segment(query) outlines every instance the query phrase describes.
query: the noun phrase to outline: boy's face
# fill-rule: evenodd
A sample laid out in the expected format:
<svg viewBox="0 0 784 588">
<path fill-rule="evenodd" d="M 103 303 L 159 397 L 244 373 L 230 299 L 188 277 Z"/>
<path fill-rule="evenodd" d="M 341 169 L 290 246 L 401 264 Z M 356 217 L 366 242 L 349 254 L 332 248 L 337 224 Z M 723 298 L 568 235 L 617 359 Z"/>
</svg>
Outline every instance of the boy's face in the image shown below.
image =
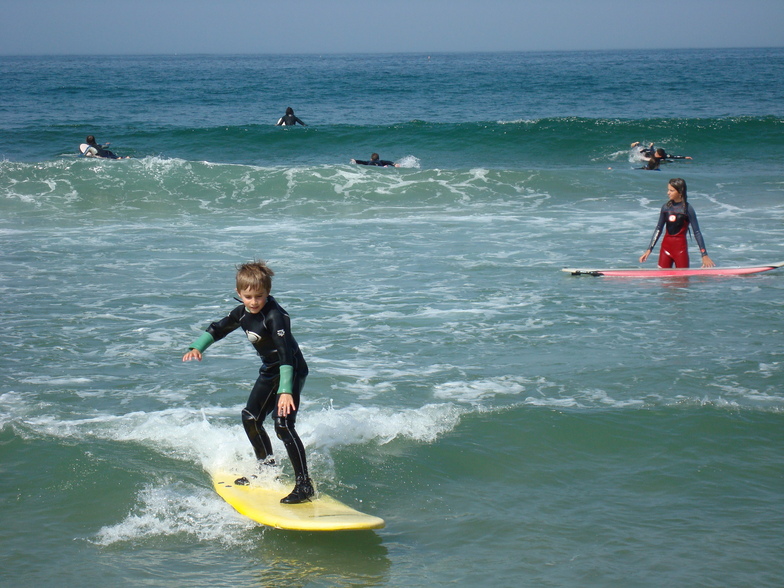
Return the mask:
<svg viewBox="0 0 784 588">
<path fill-rule="evenodd" d="M 242 291 L 237 291 L 247 311 L 253 314 L 260 312 L 263 308 L 266 305 L 269 293 L 264 290 L 257 290 L 249 288 Z"/>
</svg>

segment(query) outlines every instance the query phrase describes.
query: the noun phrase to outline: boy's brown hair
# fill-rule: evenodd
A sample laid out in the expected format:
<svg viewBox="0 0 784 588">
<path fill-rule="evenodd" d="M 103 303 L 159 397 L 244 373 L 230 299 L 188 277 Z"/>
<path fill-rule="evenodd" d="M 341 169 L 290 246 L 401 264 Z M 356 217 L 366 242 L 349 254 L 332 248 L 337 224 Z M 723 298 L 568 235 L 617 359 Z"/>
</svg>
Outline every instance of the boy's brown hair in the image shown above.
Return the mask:
<svg viewBox="0 0 784 588">
<path fill-rule="evenodd" d="M 269 294 L 271 290 L 273 270 L 267 266 L 263 260 L 256 260 L 256 261 L 244 263 L 237 266 L 236 283 L 236 288 L 239 293 L 248 290 L 258 291 L 262 290 Z"/>
</svg>

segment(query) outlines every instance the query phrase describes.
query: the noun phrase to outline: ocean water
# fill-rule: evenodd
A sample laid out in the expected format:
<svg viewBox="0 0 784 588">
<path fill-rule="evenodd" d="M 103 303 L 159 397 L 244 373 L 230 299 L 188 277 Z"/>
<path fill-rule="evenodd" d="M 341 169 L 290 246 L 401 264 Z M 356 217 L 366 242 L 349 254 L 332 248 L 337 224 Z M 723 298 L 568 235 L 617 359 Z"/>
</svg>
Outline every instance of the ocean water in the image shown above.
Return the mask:
<svg viewBox="0 0 784 588">
<path fill-rule="evenodd" d="M 389 586 L 778 586 L 784 573 L 784 270 L 744 277 L 647 280 L 572 277 L 559 270 L 566 266 L 635 266 L 652 233 L 669 177 L 685 177 L 711 257 L 721 266 L 784 261 L 784 49 L 710 51 L 384 55 L 64 57 L 0 57 L 0 310 L 4 322 L 0 383 L 0 584 L 11 586 Z M 319 489 L 388 521 L 385 530 L 357 533 L 295 533 L 260 527 L 236 513 L 213 492 L 209 472 L 222 466 L 252 467 L 252 454 L 238 418 L 259 365 L 248 343 L 236 334 L 210 348 L 203 362 L 183 364 L 180 356 L 204 327 L 232 308 L 234 266 L 251 258 L 265 258 L 276 272 L 272 292 L 293 317 L 293 329 L 311 368 L 297 424 Z M 649 173 L 629 146 L 634 140 L 693 157 Z M 91 133 L 127 160 L 103 161 L 80 158 L 77 147 Z M 402 167 L 381 170 L 348 164 L 375 151 Z M 289 105 L 308 127 L 273 126 Z M 272 439 L 284 473 L 291 472 L 281 444 Z"/>
</svg>

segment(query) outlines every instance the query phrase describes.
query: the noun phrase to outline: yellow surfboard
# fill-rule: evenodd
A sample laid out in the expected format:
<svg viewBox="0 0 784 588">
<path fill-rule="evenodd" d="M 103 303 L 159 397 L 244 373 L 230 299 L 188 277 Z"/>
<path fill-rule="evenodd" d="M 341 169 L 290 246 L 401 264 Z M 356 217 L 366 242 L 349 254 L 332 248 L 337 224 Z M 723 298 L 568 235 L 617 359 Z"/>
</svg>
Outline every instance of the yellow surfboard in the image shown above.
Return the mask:
<svg viewBox="0 0 784 588">
<path fill-rule="evenodd" d="M 213 475 L 214 488 L 221 497 L 241 514 L 261 524 L 280 529 L 304 531 L 330 531 L 379 529 L 385 527 L 385 521 L 380 518 L 360 512 L 331 497 L 319 493 L 317 498 L 301 504 L 283 504 L 279 501 L 290 492 L 291 487 L 276 483 L 263 482 L 253 479 L 249 485 L 238 485 L 234 483 L 241 475 L 220 471 Z"/>
</svg>

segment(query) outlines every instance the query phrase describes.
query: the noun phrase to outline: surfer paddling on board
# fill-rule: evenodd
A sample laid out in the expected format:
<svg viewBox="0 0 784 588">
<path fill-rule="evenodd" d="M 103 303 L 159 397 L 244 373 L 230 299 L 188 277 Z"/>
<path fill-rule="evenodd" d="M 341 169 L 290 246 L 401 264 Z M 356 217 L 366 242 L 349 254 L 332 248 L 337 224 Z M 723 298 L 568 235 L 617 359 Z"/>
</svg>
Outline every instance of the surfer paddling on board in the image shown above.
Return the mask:
<svg viewBox="0 0 784 588">
<path fill-rule="evenodd" d="M 295 115 L 293 110 L 290 106 L 286 110 L 285 115 L 277 121 L 276 126 L 294 126 L 298 123 L 303 126 L 308 126 Z"/>
<path fill-rule="evenodd" d="M 702 268 L 714 268 L 715 264 L 708 255 L 694 209 L 687 203 L 687 188 L 685 180 L 678 178 L 669 179 L 667 195 L 669 200 L 662 206 L 657 225 L 648 248 L 639 259 L 640 263 L 646 262 L 662 232 L 663 228 L 667 227 L 662 241 L 658 263 L 659 268 L 689 268 L 688 246 L 686 236 L 690 226 L 702 256 Z"/>
<path fill-rule="evenodd" d="M 690 156 L 685 156 L 668 154 L 664 148 L 658 148 L 654 149 L 654 143 L 652 143 L 647 147 L 640 147 L 639 150 L 640 155 L 647 161 L 653 158 L 659 159 L 661 163 L 664 162 L 681 159 L 685 159 L 689 160 L 694 159 Z M 638 141 L 631 144 L 631 148 L 639 147 L 640 143 Z"/>
<path fill-rule="evenodd" d="M 274 465 L 271 441 L 262 424 L 267 415 L 273 414 L 274 429 L 278 438 L 283 442 L 295 473 L 296 485 L 292 492 L 280 501 L 286 504 L 296 504 L 308 501 L 314 494 L 314 488 L 308 474 L 304 446 L 295 429 L 296 412 L 300 404 L 300 395 L 308 373 L 307 364 L 291 332 L 289 315 L 270 294 L 273 271 L 261 260 L 238 265 L 236 277 L 236 290 L 242 302 L 225 317 L 209 325 L 204 333 L 189 347 L 189 351 L 183 357 L 183 361 L 201 360 L 204 352 L 209 346 L 241 327 L 263 362 L 258 377 L 241 414 L 243 426 L 261 466 Z M 234 484 L 248 484 L 247 479 L 240 478 Z"/>
<path fill-rule="evenodd" d="M 385 167 L 400 167 L 400 165 L 394 162 L 386 160 L 380 160 L 378 153 L 371 153 L 371 160 L 359 160 L 351 159 L 350 162 L 354 164 L 374 166 Z"/>
<path fill-rule="evenodd" d="M 94 136 L 90 135 L 86 137 L 86 143 L 80 145 L 80 152 L 86 157 L 93 157 L 111 159 L 120 159 L 122 158 L 105 148 L 109 143 L 102 145 L 98 145 Z"/>
</svg>

